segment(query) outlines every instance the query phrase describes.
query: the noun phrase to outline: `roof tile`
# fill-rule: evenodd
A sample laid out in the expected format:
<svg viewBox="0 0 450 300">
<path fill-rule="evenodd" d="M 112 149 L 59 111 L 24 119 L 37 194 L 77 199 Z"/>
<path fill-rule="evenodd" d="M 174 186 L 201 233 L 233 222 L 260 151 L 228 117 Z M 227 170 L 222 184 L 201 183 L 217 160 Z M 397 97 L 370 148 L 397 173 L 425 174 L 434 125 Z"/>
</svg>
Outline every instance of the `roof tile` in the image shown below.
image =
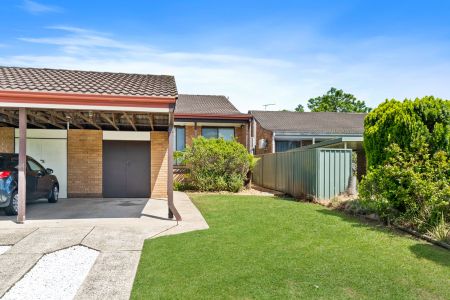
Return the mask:
<svg viewBox="0 0 450 300">
<path fill-rule="evenodd" d="M 193 95 L 179 94 L 175 110 L 175 114 L 203 114 L 232 115 L 241 114 L 241 112 L 229 101 L 227 97 L 220 95 Z"/>
<path fill-rule="evenodd" d="M 364 119 L 367 114 L 363 113 L 323 112 L 296 112 L 274 111 L 250 111 L 250 112 L 260 124 L 264 128 L 272 131 L 295 132 L 307 134 L 362 134 L 364 130 Z"/>
<path fill-rule="evenodd" d="M 153 75 L 121 73 L 69 70 L 39 68 L 0 67 L 0 90 L 19 91 L 52 92 L 59 92 L 83 94 L 104 95 L 133 96 L 143 96 L 176 97 L 178 93 L 174 77 L 167 75 Z"/>
</svg>

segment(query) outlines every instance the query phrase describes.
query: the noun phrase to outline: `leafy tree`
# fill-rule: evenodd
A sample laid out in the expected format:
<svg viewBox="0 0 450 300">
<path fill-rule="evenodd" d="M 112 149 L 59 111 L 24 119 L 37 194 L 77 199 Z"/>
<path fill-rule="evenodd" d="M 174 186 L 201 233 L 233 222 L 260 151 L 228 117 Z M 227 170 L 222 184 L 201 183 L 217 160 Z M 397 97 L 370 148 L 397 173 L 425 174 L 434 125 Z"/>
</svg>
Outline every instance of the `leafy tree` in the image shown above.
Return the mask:
<svg viewBox="0 0 450 300">
<path fill-rule="evenodd" d="M 348 93 L 344 93 L 343 90 L 339 90 L 333 87 L 324 95 L 319 97 L 308 99 L 308 108 L 313 112 L 361 112 L 359 113 L 369 112 L 372 108 L 367 107 L 364 101 L 356 99 L 354 95 Z"/>
<path fill-rule="evenodd" d="M 295 109 L 296 112 L 304 112 L 304 106 L 301 104 L 299 104 Z"/>
</svg>

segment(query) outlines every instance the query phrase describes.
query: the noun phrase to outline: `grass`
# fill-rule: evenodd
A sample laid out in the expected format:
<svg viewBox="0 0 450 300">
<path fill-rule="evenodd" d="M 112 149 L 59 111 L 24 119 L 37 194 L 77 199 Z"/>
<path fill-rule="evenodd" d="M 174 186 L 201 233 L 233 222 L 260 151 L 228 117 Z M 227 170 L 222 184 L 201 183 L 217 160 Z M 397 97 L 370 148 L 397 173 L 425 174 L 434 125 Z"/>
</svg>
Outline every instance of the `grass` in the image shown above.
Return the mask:
<svg viewBox="0 0 450 300">
<path fill-rule="evenodd" d="M 146 241 L 143 250 L 132 293 L 132 299 L 191 299 L 232 298 L 247 299 L 251 298 L 272 299 L 301 298 L 344 299 L 450 299 L 450 252 L 389 230 L 362 223 L 358 220 L 314 204 L 300 203 L 268 197 L 215 195 L 202 195 L 191 197 L 210 225 L 209 230 L 164 237 Z"/>
</svg>

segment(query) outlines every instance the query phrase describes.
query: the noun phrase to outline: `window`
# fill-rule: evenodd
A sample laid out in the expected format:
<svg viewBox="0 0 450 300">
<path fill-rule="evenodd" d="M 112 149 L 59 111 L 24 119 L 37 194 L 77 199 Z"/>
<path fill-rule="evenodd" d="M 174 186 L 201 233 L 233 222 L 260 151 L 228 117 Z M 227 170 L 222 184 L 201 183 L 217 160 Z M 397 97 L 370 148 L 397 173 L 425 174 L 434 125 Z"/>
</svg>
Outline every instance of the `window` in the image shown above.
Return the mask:
<svg viewBox="0 0 450 300">
<path fill-rule="evenodd" d="M 234 128 L 223 128 L 207 127 L 203 127 L 202 130 L 202 136 L 206 138 L 223 138 L 224 140 L 231 141 L 235 138 L 235 133 Z"/>
<path fill-rule="evenodd" d="M 184 151 L 185 149 L 185 127 L 175 127 L 175 134 L 174 139 L 175 137 L 174 146 L 174 150 L 177 151 Z M 181 159 L 174 159 L 173 165 L 181 165 Z"/>
<path fill-rule="evenodd" d="M 185 127 L 176 127 L 175 130 L 175 151 L 183 151 L 185 148 Z"/>
<path fill-rule="evenodd" d="M 301 147 L 301 141 L 276 141 L 275 144 L 275 152 L 284 152 L 293 149 Z"/>
<path fill-rule="evenodd" d="M 44 170 L 42 166 L 33 160 L 29 159 L 28 161 L 28 165 L 31 171 L 36 172 L 40 172 L 38 171 L 44 172 Z"/>
</svg>

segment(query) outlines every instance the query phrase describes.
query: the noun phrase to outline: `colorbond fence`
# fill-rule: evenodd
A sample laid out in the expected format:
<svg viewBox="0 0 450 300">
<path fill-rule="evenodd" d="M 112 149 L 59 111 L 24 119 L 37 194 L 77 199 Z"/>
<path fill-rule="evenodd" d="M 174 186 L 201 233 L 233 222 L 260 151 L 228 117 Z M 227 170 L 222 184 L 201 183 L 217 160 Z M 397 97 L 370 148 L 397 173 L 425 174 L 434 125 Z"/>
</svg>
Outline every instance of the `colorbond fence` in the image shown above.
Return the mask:
<svg viewBox="0 0 450 300">
<path fill-rule="evenodd" d="M 255 167 L 253 174 L 253 182 L 257 185 L 267 188 L 287 193 L 295 197 L 313 197 L 319 199 L 329 199 L 346 191 L 352 175 L 352 149 L 313 148 L 304 150 L 300 149 L 291 151 L 271 154 L 260 155 Z"/>
</svg>

